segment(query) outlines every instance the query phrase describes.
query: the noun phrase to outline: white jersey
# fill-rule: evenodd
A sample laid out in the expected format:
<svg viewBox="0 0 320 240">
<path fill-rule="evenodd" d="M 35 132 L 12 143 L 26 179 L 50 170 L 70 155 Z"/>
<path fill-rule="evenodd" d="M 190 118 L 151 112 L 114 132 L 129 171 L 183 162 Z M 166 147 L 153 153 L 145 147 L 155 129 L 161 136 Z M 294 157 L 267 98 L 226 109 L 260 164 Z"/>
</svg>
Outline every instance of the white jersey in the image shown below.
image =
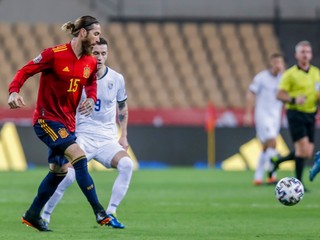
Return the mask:
<svg viewBox="0 0 320 240">
<path fill-rule="evenodd" d="M 84 134 L 88 134 L 91 138 L 95 139 L 106 140 L 117 140 L 118 133 L 116 121 L 117 107 L 117 102 L 121 102 L 126 100 L 127 98 L 124 79 L 121 74 L 108 67 L 107 66 L 106 72 L 101 78 L 97 80 L 97 101 L 94 110 L 90 115 L 86 117 L 78 113 L 77 112 L 76 119 L 76 135 Z M 86 98 L 85 90 L 83 91 L 80 103 Z"/>
<path fill-rule="evenodd" d="M 256 95 L 255 110 L 255 122 L 258 136 L 260 140 L 264 141 L 277 136 L 280 128 L 282 108 L 282 102 L 277 99 L 276 96 L 281 78 L 281 73 L 275 76 L 268 70 L 263 70 L 255 76 L 253 81 L 248 89 Z"/>
</svg>

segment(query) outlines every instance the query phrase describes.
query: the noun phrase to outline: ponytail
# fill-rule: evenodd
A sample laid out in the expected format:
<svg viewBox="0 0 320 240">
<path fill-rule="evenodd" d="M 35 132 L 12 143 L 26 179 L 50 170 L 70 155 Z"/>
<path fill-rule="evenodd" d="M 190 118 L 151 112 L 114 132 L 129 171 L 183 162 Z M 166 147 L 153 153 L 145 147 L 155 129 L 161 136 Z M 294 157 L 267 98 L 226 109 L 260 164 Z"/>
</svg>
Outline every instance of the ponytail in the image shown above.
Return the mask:
<svg viewBox="0 0 320 240">
<path fill-rule="evenodd" d="M 61 28 L 63 31 L 68 32 L 75 37 L 78 36 L 80 29 L 83 28 L 89 31 L 93 28 L 92 25 L 95 24 L 99 24 L 99 21 L 95 18 L 91 16 L 82 16 L 75 20 L 74 23 L 70 21 L 63 24 Z"/>
</svg>

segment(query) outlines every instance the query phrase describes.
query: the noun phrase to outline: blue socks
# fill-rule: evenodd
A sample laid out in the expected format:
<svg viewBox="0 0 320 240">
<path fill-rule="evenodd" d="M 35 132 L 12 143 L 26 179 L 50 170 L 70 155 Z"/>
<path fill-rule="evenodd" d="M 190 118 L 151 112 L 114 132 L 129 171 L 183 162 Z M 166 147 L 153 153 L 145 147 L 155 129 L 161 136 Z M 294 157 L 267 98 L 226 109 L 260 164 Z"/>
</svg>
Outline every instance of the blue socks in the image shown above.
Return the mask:
<svg viewBox="0 0 320 240">
<path fill-rule="evenodd" d="M 91 205 L 95 214 L 104 210 L 103 206 L 99 203 L 97 195 L 95 189 L 94 183 L 88 171 L 87 164 L 87 157 L 83 156 L 73 160 L 72 164 L 75 170 L 76 179 L 79 186 L 84 194 Z M 38 193 L 30 207 L 28 211 L 29 214 L 34 217 L 39 217 L 42 209 L 47 202 L 53 194 L 62 180 L 65 178 L 66 173 L 57 173 L 49 172 L 45 178 L 42 181 L 38 189 Z"/>
<path fill-rule="evenodd" d="M 42 209 L 46 203 L 53 194 L 62 180 L 63 180 L 66 174 L 67 173 L 57 173 L 49 172 L 45 178 L 44 178 L 39 186 L 37 195 L 35 198 L 28 211 L 30 215 L 37 217 L 39 217 Z"/>
<path fill-rule="evenodd" d="M 94 183 L 88 171 L 87 164 L 87 157 L 83 156 L 72 161 L 72 164 L 75 170 L 76 179 L 79 186 L 84 194 L 91 205 L 95 213 L 99 212 L 104 210 L 104 209 L 99 202 L 98 199 L 95 189 Z"/>
</svg>

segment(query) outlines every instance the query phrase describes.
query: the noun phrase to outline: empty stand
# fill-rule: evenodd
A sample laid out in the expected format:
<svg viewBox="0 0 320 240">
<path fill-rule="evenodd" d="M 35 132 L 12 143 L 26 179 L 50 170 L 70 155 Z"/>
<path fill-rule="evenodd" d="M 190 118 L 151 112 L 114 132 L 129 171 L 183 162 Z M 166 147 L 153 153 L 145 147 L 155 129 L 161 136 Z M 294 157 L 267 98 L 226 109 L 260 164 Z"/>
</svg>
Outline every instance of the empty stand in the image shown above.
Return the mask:
<svg viewBox="0 0 320 240">
<path fill-rule="evenodd" d="M 58 44 L 61 42 L 57 42 L 57 39 L 52 36 L 49 25 L 45 23 L 35 23 L 33 26 L 33 32 L 36 39 L 39 45 L 39 47 L 41 50 Z"/>
<path fill-rule="evenodd" d="M 110 22 L 102 31 L 109 44 L 108 65 L 123 74 L 125 78 L 130 108 L 171 108 L 206 107 L 209 101 L 218 107 L 243 107 L 245 103 L 244 98 L 248 86 L 256 73 L 266 67 L 269 53 L 281 51 L 272 25 L 267 23 L 251 23 L 179 22 Z M 31 23 L 0 23 L 0 42 L 3 47 L 0 52 L 0 60 L 2 64 L 0 71 L 6 85 L 8 85 L 16 71 L 28 61 L 36 56 L 44 48 L 70 41 L 71 36 L 61 30 L 61 24 Z M 39 79 L 38 75 L 27 81 L 22 93 L 27 103 L 33 105 L 35 104 Z M 2 88 L 5 93 L 0 94 L 0 106 L 7 106 L 7 88 Z"/>
<path fill-rule="evenodd" d="M 259 43 L 259 38 L 255 36 L 258 34 L 255 31 L 254 25 L 252 24 L 240 24 L 239 29 L 240 36 L 242 37 L 243 41 L 243 43 L 245 47 L 249 62 L 252 67 L 252 74 L 254 74 L 262 70 L 266 67 L 266 63 L 264 60 L 263 52 L 264 51 L 260 50 L 261 46 Z"/>
<path fill-rule="evenodd" d="M 257 25 L 257 31 L 258 35 L 261 40 L 262 45 L 261 45 L 267 56 L 266 57 L 270 56 L 271 54 L 276 52 L 281 53 L 280 47 L 276 37 L 275 34 L 273 26 L 271 24 L 261 23 Z"/>
</svg>

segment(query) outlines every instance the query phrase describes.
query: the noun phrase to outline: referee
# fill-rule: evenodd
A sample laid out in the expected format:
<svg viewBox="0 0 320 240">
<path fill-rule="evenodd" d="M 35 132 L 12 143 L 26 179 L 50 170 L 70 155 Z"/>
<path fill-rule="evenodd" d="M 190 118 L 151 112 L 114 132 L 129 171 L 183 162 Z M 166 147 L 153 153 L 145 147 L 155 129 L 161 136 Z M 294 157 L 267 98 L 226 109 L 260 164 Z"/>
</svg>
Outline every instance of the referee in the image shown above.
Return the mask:
<svg viewBox="0 0 320 240">
<path fill-rule="evenodd" d="M 286 110 L 289 128 L 295 151 L 294 158 L 296 166 L 295 172 L 296 174 L 296 178 L 302 181 L 303 169 L 305 160 L 311 158 L 313 153 L 314 147 L 315 120 L 317 109 L 317 104 L 320 97 L 320 72 L 318 68 L 310 64 L 312 57 L 312 49 L 311 44 L 307 41 L 300 41 L 295 48 L 295 57 L 298 63 L 285 71 L 282 77 L 277 94 L 278 99 L 285 103 Z"/>
</svg>

